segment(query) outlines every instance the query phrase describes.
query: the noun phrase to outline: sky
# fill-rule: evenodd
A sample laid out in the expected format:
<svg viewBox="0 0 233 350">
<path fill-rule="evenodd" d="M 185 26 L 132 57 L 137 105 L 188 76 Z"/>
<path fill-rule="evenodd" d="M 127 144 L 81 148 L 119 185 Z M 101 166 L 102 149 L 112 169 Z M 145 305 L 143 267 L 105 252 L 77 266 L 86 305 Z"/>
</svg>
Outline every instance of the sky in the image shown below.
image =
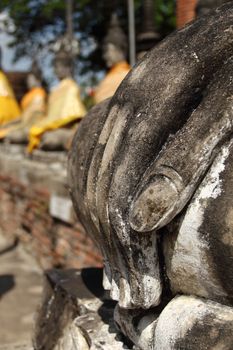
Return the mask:
<svg viewBox="0 0 233 350">
<path fill-rule="evenodd" d="M 29 69 L 30 65 L 31 64 L 30 59 L 25 58 L 20 60 L 16 63 L 13 62 L 14 53 L 14 49 L 8 47 L 8 44 L 11 40 L 11 36 L 7 35 L 4 29 L 4 21 L 7 17 L 7 14 L 4 12 L 1 13 L 0 14 L 0 46 L 2 50 L 2 66 L 4 70 L 9 71 L 7 70 L 12 71 L 12 70 L 17 71 L 17 70 L 22 71 L 26 71 Z"/>
<path fill-rule="evenodd" d="M 5 31 L 0 31 L 0 45 L 2 53 L 2 69 L 5 71 L 29 71 L 31 66 L 31 59 L 25 57 L 19 60 L 15 63 L 14 61 L 13 63 L 14 52 L 14 48 L 9 48 L 7 44 L 11 41 L 11 37 L 4 32 Z M 48 61 L 43 63 L 45 63 L 43 67 L 43 74 L 46 75 L 46 83 L 47 81 L 49 87 L 51 88 L 56 85 L 58 81 L 54 75 L 51 67 L 50 60 L 45 60 Z M 0 21 L 1 19 L 1 14 L 0 16 Z"/>
<path fill-rule="evenodd" d="M 3 32 L 0 32 L 0 44 L 2 51 L 2 66 L 5 71 L 27 71 L 30 67 L 31 62 L 30 59 L 25 58 L 20 60 L 16 63 L 13 63 L 14 49 L 10 48 L 9 49 L 7 44 L 10 42 L 10 36 Z"/>
<path fill-rule="evenodd" d="M 4 71 L 29 71 L 31 66 L 31 58 L 24 57 L 16 62 L 16 64 L 13 60 L 14 56 L 14 48 L 9 48 L 8 45 L 11 40 L 11 36 L 7 34 L 4 28 L 4 20 L 8 16 L 6 12 L 2 12 L 0 15 L 0 46 L 2 50 L 2 60 L 1 64 Z M 49 88 L 51 88 L 56 85 L 58 81 L 53 72 L 52 64 L 51 63 L 52 57 L 49 52 L 43 60 L 43 74 L 45 79 L 48 84 Z M 87 75 L 82 76 L 75 76 L 75 80 L 82 85 L 87 81 Z M 103 78 L 103 73 L 101 72 L 97 75 L 97 79 L 100 80 Z M 84 50 L 88 50 L 90 46 L 89 44 L 88 48 L 84 48 Z"/>
</svg>

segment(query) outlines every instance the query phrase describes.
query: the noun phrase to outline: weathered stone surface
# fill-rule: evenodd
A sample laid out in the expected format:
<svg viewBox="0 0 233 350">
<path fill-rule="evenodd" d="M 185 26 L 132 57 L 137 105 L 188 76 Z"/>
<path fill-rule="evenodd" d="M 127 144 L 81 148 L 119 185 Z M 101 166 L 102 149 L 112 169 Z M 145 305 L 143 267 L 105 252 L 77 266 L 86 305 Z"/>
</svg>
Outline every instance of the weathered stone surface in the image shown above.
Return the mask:
<svg viewBox="0 0 233 350">
<path fill-rule="evenodd" d="M 164 309 L 160 315 L 155 330 L 154 345 L 148 349 L 159 350 L 228 350 L 232 350 L 233 338 L 232 328 L 233 326 L 233 309 L 226 306 L 206 300 L 190 296 L 179 296 L 172 300 Z"/>
<path fill-rule="evenodd" d="M 207 87 L 199 104 L 186 123 L 164 147 L 156 159 L 150 166 L 143 178 L 142 185 L 139 187 L 130 219 L 134 228 L 139 231 L 150 231 L 161 227 L 170 222 L 177 213 L 181 211 L 193 194 L 200 180 L 204 175 L 208 167 L 212 162 L 214 157 L 218 151 L 219 145 L 229 138 L 232 132 L 233 126 L 233 86 L 232 82 L 233 76 L 233 57 L 222 63 L 223 64 Z"/>
<path fill-rule="evenodd" d="M 85 227 L 100 244 L 106 264 L 106 288 L 110 289 L 112 298 L 119 301 L 120 308 L 142 308 L 147 309 L 160 303 L 162 291 L 162 282 L 160 273 L 157 235 L 153 230 L 162 227 L 173 219 L 185 206 L 193 194 L 221 145 L 232 134 L 232 51 L 233 37 L 232 32 L 233 8 L 231 3 L 175 33 L 167 38 L 149 53 L 132 70 L 124 80 L 111 101 L 94 108 L 81 124 L 74 140 L 69 160 L 69 185 L 76 211 Z"/>
<path fill-rule="evenodd" d="M 52 270 L 45 276 L 43 292 L 43 297 L 41 302 L 41 306 L 39 309 L 36 322 L 34 336 L 34 346 L 36 350 L 52 350 L 56 346 L 64 331 L 72 322 L 78 312 L 78 304 L 77 299 L 71 294 L 66 292 L 67 288 L 66 289 L 67 278 L 69 277 L 71 283 L 80 276 L 71 271 L 60 273 L 56 270 Z"/>
<path fill-rule="evenodd" d="M 29 130 L 25 129 L 19 129 L 21 130 L 16 130 L 11 132 L 10 134 L 6 136 L 5 140 L 8 142 L 15 144 L 25 144 L 25 146 L 28 142 L 28 136 Z"/>
<path fill-rule="evenodd" d="M 15 344 L 4 345 L 0 345 L 0 350 L 33 350 L 33 347 L 31 345 L 24 343 L 13 343 Z"/>
<path fill-rule="evenodd" d="M 233 308 L 207 300 L 198 298 L 193 296 L 178 296 L 168 303 L 162 311 L 154 309 L 145 312 L 138 310 L 127 310 L 121 309 L 117 306 L 115 310 L 115 320 L 123 332 L 137 345 L 138 349 L 149 350 L 212 350 L 228 350 L 232 349 L 233 340 L 233 336 L 231 331 L 233 323 Z"/>
<path fill-rule="evenodd" d="M 106 303 L 100 306 L 96 312 L 89 312 L 85 315 L 80 316 L 76 318 L 75 322 L 75 326 L 86 336 L 87 342 L 89 344 L 90 350 L 110 350 L 108 349 L 118 350 L 129 349 L 127 345 L 124 345 L 119 333 L 116 328 L 113 318 L 113 308 L 110 303 L 109 307 Z"/>
<path fill-rule="evenodd" d="M 73 323 L 72 323 L 65 328 L 63 332 L 64 333 L 61 339 L 58 340 L 58 344 L 54 347 L 54 350 L 90 350 L 90 347 L 87 341 L 85 336 L 80 328 L 78 327 Z"/>
<path fill-rule="evenodd" d="M 80 126 L 74 138 L 69 158 L 69 186 L 76 212 L 87 230 L 99 243 L 105 262 L 104 286 L 118 302 L 115 318 L 124 334 L 130 338 L 139 349 L 147 350 L 192 349 L 230 349 L 232 342 L 230 331 L 232 324 L 232 234 L 232 175 L 233 165 L 231 140 L 233 129 L 233 61 L 232 57 L 233 37 L 233 2 L 199 19 L 167 38 L 145 56 L 126 77 L 112 99 L 92 109 Z M 216 304 L 208 300 L 204 301 L 191 297 L 182 297 L 169 302 L 177 292 L 202 296 L 223 303 Z"/>
<path fill-rule="evenodd" d="M 75 129 L 71 129 L 61 128 L 59 129 L 45 132 L 41 138 L 40 149 L 52 151 L 57 150 L 55 151 L 63 150 L 67 150 L 70 143 L 75 132 Z"/>
<path fill-rule="evenodd" d="M 128 336 L 131 341 L 137 346 L 136 349 L 150 350 L 154 348 L 154 338 L 155 330 L 157 323 L 159 312 L 154 309 L 150 311 L 138 310 L 130 310 L 122 309 L 117 305 L 114 312 L 114 319 L 121 331 Z"/>
<path fill-rule="evenodd" d="M 98 310 L 95 312 L 88 312 L 84 315 L 78 316 L 69 326 L 65 328 L 62 338 L 58 342 L 54 349 L 55 350 L 110 350 L 108 349 L 117 350 L 125 350 L 129 349 L 120 339 L 113 321 L 113 308 L 110 308 L 107 312 L 105 307 L 102 305 L 99 307 L 100 313 L 105 314 L 105 320 L 98 314 Z"/>
<path fill-rule="evenodd" d="M 113 312 L 115 303 L 108 299 L 102 287 L 102 269 L 85 269 L 80 271 L 76 270 L 53 270 L 48 272 L 44 292 L 44 296 L 37 319 L 34 343 L 35 350 L 110 350 L 108 349 L 119 350 L 128 349 L 120 338 L 113 319 Z"/>
<path fill-rule="evenodd" d="M 178 228 L 171 227 L 170 229 L 175 231 L 165 237 L 165 247 L 164 252 L 167 270 L 171 287 L 174 293 L 193 294 L 232 305 L 233 303 L 233 268 L 232 264 L 233 252 L 233 144 L 232 140 L 223 146 L 202 183 L 200 185 L 194 197 L 190 203 L 184 215 L 180 220 Z"/>
</svg>

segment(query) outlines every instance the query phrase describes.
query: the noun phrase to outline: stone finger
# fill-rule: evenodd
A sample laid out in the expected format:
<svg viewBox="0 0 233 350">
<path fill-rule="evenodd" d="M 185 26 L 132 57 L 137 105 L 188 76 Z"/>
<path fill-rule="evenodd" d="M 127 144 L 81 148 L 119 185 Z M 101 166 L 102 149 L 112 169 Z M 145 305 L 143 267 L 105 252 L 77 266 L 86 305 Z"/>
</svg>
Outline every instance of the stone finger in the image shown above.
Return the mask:
<svg viewBox="0 0 233 350">
<path fill-rule="evenodd" d="M 77 215 L 88 233 L 92 236 L 93 239 L 99 243 L 98 232 L 92 222 L 87 201 L 87 180 L 89 168 L 98 139 L 106 119 L 106 113 L 109 103 L 109 99 L 108 99 L 92 108 L 85 118 L 82 120 L 74 137 L 68 159 L 68 181 L 69 189 Z"/>
<path fill-rule="evenodd" d="M 230 137 L 233 131 L 233 59 L 229 59 L 217 73 L 215 77 L 208 87 L 201 103 L 193 113 L 185 125 L 163 149 L 156 160 L 151 165 L 142 180 L 132 206 L 130 217 L 130 222 L 133 229 L 140 232 L 145 232 L 160 228 L 172 220 L 184 207 L 193 194 L 200 181 L 211 163 L 219 147 L 226 139 Z"/>
<path fill-rule="evenodd" d="M 230 33 L 224 32 L 231 24 L 230 16 L 227 24 L 222 22 L 220 18 L 213 17 L 204 23 L 199 21 L 170 37 L 152 51 L 146 57 L 128 76 L 123 82 L 115 97 L 122 110 L 126 105 L 129 110 L 131 105 L 132 113 L 124 114 L 122 119 L 117 118 L 116 123 L 107 143 L 101 165 L 98 188 L 98 210 L 100 222 L 104 224 L 104 229 L 112 232 L 113 240 L 117 241 L 118 249 L 121 257 L 117 262 L 125 274 L 127 282 L 127 289 L 130 293 L 132 302 L 128 307 L 146 307 L 158 304 L 161 291 L 161 285 L 158 260 L 155 250 L 157 245 L 155 235 L 149 239 L 135 237 L 135 232 L 129 227 L 129 209 L 139 183 L 146 170 L 157 156 L 170 134 L 174 133 L 181 128 L 200 101 L 201 95 L 209 82 L 212 78 L 213 72 L 219 68 L 230 54 L 232 39 Z M 212 44 L 207 47 L 202 33 L 209 31 L 215 40 L 216 46 Z M 219 30 L 213 27 L 214 20 L 220 21 Z M 209 65 L 210 54 L 214 56 L 213 67 Z M 151 77 L 153 70 L 157 72 L 155 80 Z M 127 306 L 127 297 L 124 303 L 122 299 L 122 308 Z M 144 280 L 141 276 L 145 276 L 144 266 L 148 269 Z M 122 295 L 128 295 L 122 288 Z M 206 49 L 203 54 L 203 45 Z M 129 275 L 127 271 L 132 271 Z"/>
<path fill-rule="evenodd" d="M 147 55 L 126 77 L 113 98 L 114 107 L 110 110 L 109 119 L 115 117 L 110 135 L 103 153 L 103 158 L 99 170 L 97 195 L 99 218 L 102 223 L 108 222 L 108 207 L 106 203 L 113 175 L 118 170 L 117 176 L 125 189 L 133 195 L 133 190 L 148 166 L 154 160 L 169 136 L 179 130 L 189 117 L 193 110 L 199 104 L 203 91 L 209 83 L 214 73 L 231 54 L 233 39 L 231 28 L 233 13 L 232 6 L 225 6 L 226 15 L 222 16 L 217 12 L 212 16 L 199 20 L 170 36 Z M 206 42 L 205 35 L 212 37 L 213 41 Z M 125 198 L 121 193 L 122 187 L 118 193 L 125 204 Z"/>
</svg>

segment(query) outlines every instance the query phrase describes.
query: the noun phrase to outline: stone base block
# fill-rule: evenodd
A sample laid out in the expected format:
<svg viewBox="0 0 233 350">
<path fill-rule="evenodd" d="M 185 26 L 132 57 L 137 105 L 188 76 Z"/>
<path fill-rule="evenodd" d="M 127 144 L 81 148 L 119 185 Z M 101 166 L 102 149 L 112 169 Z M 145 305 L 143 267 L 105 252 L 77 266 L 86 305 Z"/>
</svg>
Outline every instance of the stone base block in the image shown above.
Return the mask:
<svg viewBox="0 0 233 350">
<path fill-rule="evenodd" d="M 108 298 L 102 287 L 102 269 L 94 268 L 79 270 L 54 270 L 48 271 L 45 277 L 44 295 L 37 318 L 34 337 L 34 350 L 121 350 L 130 349 L 127 344 L 124 344 L 113 320 L 113 312 L 116 304 Z"/>
</svg>

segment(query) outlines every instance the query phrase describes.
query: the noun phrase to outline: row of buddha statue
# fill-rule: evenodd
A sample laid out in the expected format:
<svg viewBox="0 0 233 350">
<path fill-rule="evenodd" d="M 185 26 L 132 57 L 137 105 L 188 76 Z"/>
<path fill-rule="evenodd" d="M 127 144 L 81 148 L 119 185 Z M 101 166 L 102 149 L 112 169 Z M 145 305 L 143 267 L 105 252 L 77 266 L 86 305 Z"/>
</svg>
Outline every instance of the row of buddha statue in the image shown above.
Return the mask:
<svg viewBox="0 0 233 350">
<path fill-rule="evenodd" d="M 27 83 L 28 91 L 23 97 L 19 106 L 12 88 L 6 76 L 1 69 L 0 64 L 0 140 L 5 140 L 9 143 L 23 144 L 27 144 L 27 150 L 30 154 L 35 148 L 39 148 L 49 150 L 67 149 L 79 122 L 86 115 L 86 109 L 81 99 L 80 90 L 76 82 L 72 77 L 72 60 L 71 56 L 62 45 L 55 55 L 53 64 L 55 74 L 60 82 L 48 95 L 42 83 L 42 75 L 37 63 L 34 61 L 30 71 L 27 76 Z M 107 98 L 112 96 L 123 79 L 129 71 L 130 67 L 126 60 L 127 53 L 126 38 L 124 32 L 120 27 L 117 16 L 113 14 L 109 30 L 104 41 L 104 58 L 110 70 L 94 91 L 94 99 L 96 104 Z"/>
</svg>

